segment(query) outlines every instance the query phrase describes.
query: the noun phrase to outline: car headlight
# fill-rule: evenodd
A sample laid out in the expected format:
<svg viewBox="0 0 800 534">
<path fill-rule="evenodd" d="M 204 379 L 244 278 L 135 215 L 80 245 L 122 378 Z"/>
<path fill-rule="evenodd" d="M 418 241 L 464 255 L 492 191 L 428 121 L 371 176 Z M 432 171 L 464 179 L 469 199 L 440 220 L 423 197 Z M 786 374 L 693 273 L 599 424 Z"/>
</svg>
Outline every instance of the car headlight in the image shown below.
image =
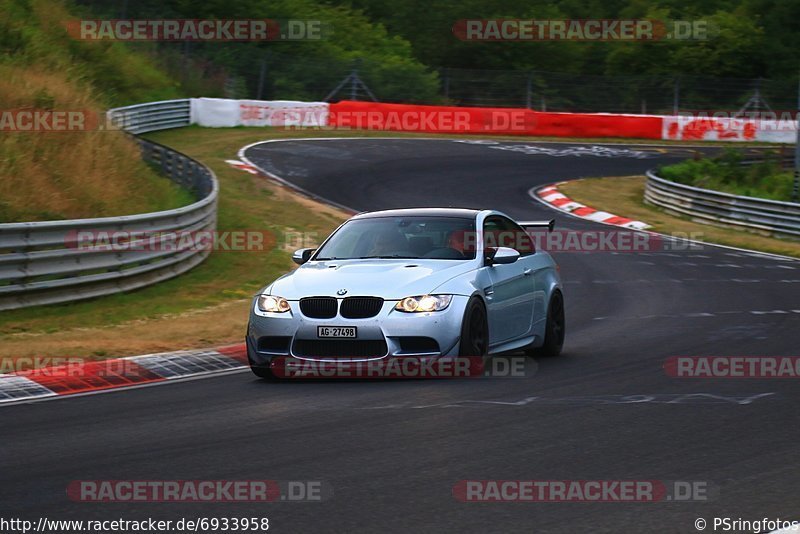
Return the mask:
<svg viewBox="0 0 800 534">
<path fill-rule="evenodd" d="M 282 313 L 288 312 L 290 308 L 289 302 L 283 297 L 268 295 L 260 295 L 257 300 L 257 306 L 259 310 L 263 312 Z"/>
<path fill-rule="evenodd" d="M 423 295 L 419 296 L 407 297 L 399 301 L 395 308 L 396 310 L 404 312 L 428 312 L 444 310 L 448 307 L 452 299 L 452 295 Z"/>
</svg>

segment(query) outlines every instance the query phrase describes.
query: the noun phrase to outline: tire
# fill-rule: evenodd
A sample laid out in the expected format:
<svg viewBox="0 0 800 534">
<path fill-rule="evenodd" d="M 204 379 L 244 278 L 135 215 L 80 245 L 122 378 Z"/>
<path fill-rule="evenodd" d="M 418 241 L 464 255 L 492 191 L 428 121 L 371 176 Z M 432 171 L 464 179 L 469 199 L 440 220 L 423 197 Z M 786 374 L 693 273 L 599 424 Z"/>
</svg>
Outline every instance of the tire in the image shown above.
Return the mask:
<svg viewBox="0 0 800 534">
<path fill-rule="evenodd" d="M 556 290 L 551 297 L 548 309 L 547 320 L 545 328 L 545 339 L 543 345 L 529 352 L 531 356 L 556 357 L 561 353 L 565 337 L 565 324 L 564 303 L 563 296 L 560 291 Z"/>
<path fill-rule="evenodd" d="M 271 379 L 275 379 L 275 376 L 269 368 L 269 367 L 260 366 L 254 363 L 250 356 L 248 348 L 248 363 L 251 370 L 253 374 L 259 378 L 273 380 Z"/>
<path fill-rule="evenodd" d="M 275 377 L 271 370 L 267 368 L 262 367 L 250 366 L 250 368 L 254 375 L 262 379 L 272 380 L 276 378 Z"/>
<path fill-rule="evenodd" d="M 464 357 L 485 357 L 488 352 L 489 330 L 486 310 L 481 300 L 477 298 L 473 298 L 469 302 L 465 311 L 464 318 L 462 322 L 460 346 L 459 347 L 459 356 Z"/>
</svg>

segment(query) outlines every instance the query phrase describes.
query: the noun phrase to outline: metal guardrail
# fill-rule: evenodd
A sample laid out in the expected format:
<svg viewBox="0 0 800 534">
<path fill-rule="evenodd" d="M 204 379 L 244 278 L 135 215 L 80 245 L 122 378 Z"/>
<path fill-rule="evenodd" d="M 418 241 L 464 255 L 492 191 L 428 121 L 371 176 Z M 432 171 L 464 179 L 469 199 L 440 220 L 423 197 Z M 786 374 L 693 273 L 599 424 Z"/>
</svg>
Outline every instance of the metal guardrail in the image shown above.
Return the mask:
<svg viewBox="0 0 800 534">
<path fill-rule="evenodd" d="M 723 225 L 772 235 L 779 237 L 800 238 L 800 204 L 795 203 L 741 196 L 689 186 L 664 179 L 655 175 L 652 171 L 648 171 L 644 197 L 646 202 L 663 208 L 679 215 L 689 216 L 705 223 Z"/>
<path fill-rule="evenodd" d="M 180 99 L 147 103 L 111 109 L 107 113 L 108 120 L 115 126 L 133 134 L 139 134 L 159 130 L 188 126 L 191 122 L 191 99 Z"/>
<path fill-rule="evenodd" d="M 207 247 L 198 247 L 197 242 L 181 238 L 185 232 L 204 232 L 216 230 L 218 183 L 212 171 L 201 163 L 169 148 L 137 137 L 144 161 L 159 167 L 170 179 L 192 191 L 198 200 L 190 205 L 166 211 L 115 217 L 0 224 L 0 310 L 73 301 L 126 291 L 150 285 L 179 275 L 201 263 L 210 253 Z M 188 125 L 188 100 L 137 105 L 109 111 L 109 119 L 135 133 Z M 148 236 L 140 241 L 134 236 L 124 251 L 111 246 L 82 247 L 79 238 L 81 230 L 94 236 L 117 232 L 130 237 L 142 232 Z"/>
</svg>

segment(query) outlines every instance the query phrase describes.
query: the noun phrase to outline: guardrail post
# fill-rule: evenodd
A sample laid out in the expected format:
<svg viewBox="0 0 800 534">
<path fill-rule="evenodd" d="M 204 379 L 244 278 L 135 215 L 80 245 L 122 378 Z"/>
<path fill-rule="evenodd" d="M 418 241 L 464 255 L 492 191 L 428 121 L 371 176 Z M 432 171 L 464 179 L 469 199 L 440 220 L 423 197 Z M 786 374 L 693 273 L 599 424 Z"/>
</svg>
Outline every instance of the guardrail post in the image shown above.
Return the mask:
<svg viewBox="0 0 800 534">
<path fill-rule="evenodd" d="M 673 116 L 677 116 L 679 112 L 679 106 L 680 84 L 680 78 L 676 77 L 674 82 L 673 99 Z"/>
</svg>

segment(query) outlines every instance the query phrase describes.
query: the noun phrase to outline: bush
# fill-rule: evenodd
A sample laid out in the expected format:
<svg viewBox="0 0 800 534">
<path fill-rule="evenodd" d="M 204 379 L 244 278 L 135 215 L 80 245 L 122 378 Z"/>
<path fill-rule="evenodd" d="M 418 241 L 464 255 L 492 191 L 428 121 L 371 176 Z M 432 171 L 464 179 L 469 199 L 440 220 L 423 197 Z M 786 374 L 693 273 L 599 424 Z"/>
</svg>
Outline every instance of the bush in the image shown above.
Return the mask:
<svg viewBox="0 0 800 534">
<path fill-rule="evenodd" d="M 671 181 L 702 188 L 720 191 L 738 195 L 785 201 L 791 201 L 791 196 L 793 181 L 793 173 L 783 170 L 774 154 L 770 154 L 764 161 L 748 165 L 741 165 L 744 157 L 741 151 L 734 149 L 727 149 L 717 158 L 707 158 L 696 160 L 690 160 L 660 168 L 659 176 Z"/>
</svg>

